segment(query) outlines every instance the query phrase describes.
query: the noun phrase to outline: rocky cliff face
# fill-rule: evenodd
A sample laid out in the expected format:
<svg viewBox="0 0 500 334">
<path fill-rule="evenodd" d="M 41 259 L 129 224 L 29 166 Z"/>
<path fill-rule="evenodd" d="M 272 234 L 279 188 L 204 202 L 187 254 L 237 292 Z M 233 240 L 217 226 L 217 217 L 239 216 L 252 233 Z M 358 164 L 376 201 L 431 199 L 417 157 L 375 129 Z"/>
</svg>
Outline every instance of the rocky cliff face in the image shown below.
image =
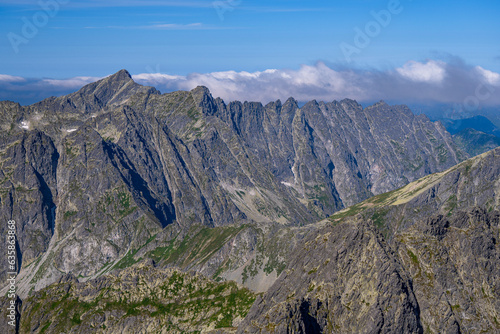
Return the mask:
<svg viewBox="0 0 500 334">
<path fill-rule="evenodd" d="M 59 161 L 59 154 L 51 138 L 39 131 L 35 131 L 18 133 L 9 137 L 2 137 L 2 145 L 0 177 L 2 179 L 0 203 L 1 203 L 0 218 L 4 222 L 0 230 L 7 236 L 7 221 L 12 219 L 16 221 L 17 233 L 17 255 L 18 267 L 22 262 L 29 263 L 46 251 L 55 229 L 55 203 L 58 192 L 56 176 L 56 172 Z M 3 265 L 1 278 L 5 278 L 5 272 L 9 271 L 6 264 L 7 252 L 2 260 Z"/>
<path fill-rule="evenodd" d="M 427 176 L 397 190 L 376 196 L 336 214 L 329 219 L 302 227 L 263 228 L 241 226 L 208 228 L 204 227 L 192 228 L 179 244 L 173 242 L 162 248 L 145 246 L 136 252 L 136 256 L 155 258 L 156 263 L 151 260 L 132 265 L 132 256 L 106 275 L 80 283 L 70 275 L 24 299 L 20 309 L 19 332 L 97 332 L 110 333 L 132 331 L 142 333 L 157 331 L 165 332 L 194 331 L 229 333 L 350 333 L 494 333 L 500 330 L 500 291 L 498 284 L 500 277 L 500 216 L 498 194 L 500 175 L 499 166 L 500 148 L 466 161 L 443 172 Z M 217 283 L 198 273 L 162 268 L 165 261 L 184 268 L 194 264 L 199 273 L 206 269 L 206 263 L 218 258 L 221 253 L 231 254 L 230 261 L 251 262 L 245 247 L 235 247 L 238 242 L 260 254 L 278 249 L 273 259 L 285 265 L 279 269 L 280 275 L 263 294 L 257 295 L 233 283 Z M 247 265 L 246 275 L 251 276 L 261 258 L 254 256 L 252 265 Z M 425 213 L 415 211 L 416 207 L 422 207 Z M 454 199 L 454 206 L 449 205 L 450 198 Z M 400 217 L 408 217 L 401 224 Z M 229 245 L 218 249 L 219 244 Z"/>
<path fill-rule="evenodd" d="M 499 287 L 500 269 L 500 261 L 499 229 L 500 215 L 499 211 L 489 211 L 479 208 L 474 208 L 469 211 L 459 211 L 448 217 L 439 215 L 420 222 L 409 229 L 395 236 L 394 247 L 413 280 L 413 290 L 419 305 L 422 326 L 428 333 L 468 333 L 495 332 L 500 330 L 500 291 Z"/>
<path fill-rule="evenodd" d="M 500 199 L 499 195 L 500 175 L 500 149 L 498 148 L 470 159 L 445 171 L 424 177 L 401 188 L 388 193 L 379 195 L 334 214 L 328 219 L 333 222 L 339 221 L 344 217 L 360 214 L 367 219 L 372 219 L 384 229 L 387 237 L 391 237 L 395 232 L 404 230 L 418 222 L 436 214 L 450 216 L 457 210 L 463 210 L 467 211 L 478 206 L 490 211 L 499 209 Z"/>
<path fill-rule="evenodd" d="M 262 298 L 258 298 L 245 321 L 240 327 L 239 333 L 323 333 L 423 333 L 419 315 L 419 307 L 413 291 L 411 279 L 375 227 L 367 222 L 357 221 L 348 221 L 335 227 L 329 226 L 313 234 L 303 245 L 299 246 L 284 272 Z"/>
<path fill-rule="evenodd" d="M 415 116 L 405 107 L 388 105 L 382 102 L 365 109 L 352 100 L 327 103 L 312 101 L 300 108 L 292 97 L 283 104 L 279 101 L 270 104 L 232 102 L 228 104 L 212 97 L 206 88 L 199 87 L 189 92 L 176 92 L 163 95 L 153 88 L 137 85 L 125 70 L 66 96 L 48 99 L 27 107 L 9 102 L 0 103 L 2 135 L 0 139 L 0 202 L 2 220 L 15 219 L 18 225 L 18 262 L 21 295 L 26 296 L 33 287 L 40 288 L 58 280 L 62 274 L 71 272 L 85 278 L 96 277 L 130 260 L 138 261 L 140 255 L 159 254 L 168 244 L 177 250 L 193 226 L 228 228 L 258 223 L 272 226 L 299 226 L 316 221 L 377 194 L 392 190 L 427 174 L 443 170 L 461 161 L 465 156 L 455 145 L 450 136 L 439 123 L 433 123 L 423 116 Z M 246 230 L 242 249 L 224 244 L 217 244 L 216 258 L 191 266 L 214 275 L 222 263 L 238 272 L 234 259 L 256 257 L 253 247 L 267 242 L 259 234 Z M 284 260 L 283 256 L 264 250 L 276 276 Z M 256 259 L 262 271 L 267 261 Z M 237 239 L 221 239 L 229 244 Z M 170 264 L 179 262 L 170 257 Z"/>
</svg>

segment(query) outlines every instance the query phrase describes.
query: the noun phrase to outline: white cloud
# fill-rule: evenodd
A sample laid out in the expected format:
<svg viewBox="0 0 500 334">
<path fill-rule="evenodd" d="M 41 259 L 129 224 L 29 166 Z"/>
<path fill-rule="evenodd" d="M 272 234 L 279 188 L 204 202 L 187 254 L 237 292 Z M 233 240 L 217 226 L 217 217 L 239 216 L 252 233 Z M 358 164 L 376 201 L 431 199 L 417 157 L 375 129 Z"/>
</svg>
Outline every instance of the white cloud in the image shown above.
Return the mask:
<svg viewBox="0 0 500 334">
<path fill-rule="evenodd" d="M 334 98 L 354 97 L 362 98 L 366 95 L 352 82 L 354 72 L 339 72 L 332 69 L 321 62 L 313 66 L 303 65 L 297 70 L 283 69 L 285 70 L 269 69 L 264 71 L 246 72 L 227 71 L 207 73 L 193 73 L 187 76 L 170 76 L 162 74 L 140 74 L 132 77 L 144 84 L 162 84 L 156 88 L 163 90 L 190 90 L 200 85 L 207 86 L 211 91 L 213 95 L 221 97 L 225 100 L 269 101 L 278 99 L 286 99 L 291 96 L 299 100 L 319 99 L 330 100 Z"/>
<path fill-rule="evenodd" d="M 377 101 L 381 99 L 406 103 L 432 102 L 445 103 L 463 103 L 465 99 L 476 94 L 477 87 L 486 81 L 489 85 L 500 84 L 500 78 L 497 73 L 464 64 L 460 62 L 446 62 L 435 60 L 424 62 L 410 61 L 400 68 L 386 71 L 363 71 L 352 69 L 335 69 L 321 62 L 314 65 L 303 65 L 298 69 L 271 69 L 253 72 L 245 72 L 228 71 L 205 73 L 193 73 L 186 76 L 176 76 L 161 74 L 141 74 L 133 76 L 139 83 L 154 86 L 163 92 L 178 90 L 190 90 L 200 85 L 207 86 L 214 97 L 221 97 L 227 102 L 235 100 L 245 101 L 259 101 L 265 103 L 279 99 L 284 100 L 291 96 L 300 101 L 318 100 L 329 101 L 350 98 L 360 101 Z M 481 102 L 488 105 L 500 104 L 500 96 L 496 94 Z"/>
<path fill-rule="evenodd" d="M 483 76 L 487 83 L 488 83 L 491 85 L 495 85 L 500 84 L 500 74 L 489 70 L 487 70 L 479 66 L 478 65 L 475 69 Z"/>
<path fill-rule="evenodd" d="M 445 63 L 439 61 L 429 60 L 426 64 L 415 61 L 410 61 L 405 64 L 401 68 L 397 68 L 396 71 L 402 76 L 413 81 L 418 82 L 435 83 L 439 83 L 443 81 L 445 74 Z"/>
<path fill-rule="evenodd" d="M 150 83 L 154 82 L 159 83 L 168 83 L 169 81 L 181 79 L 186 77 L 157 73 L 144 73 L 136 75 L 132 75 L 133 80 L 139 83 L 143 82 L 144 83 Z"/>
<path fill-rule="evenodd" d="M 96 81 L 102 79 L 101 77 L 100 77 L 78 76 L 80 77 L 76 77 L 68 79 L 45 79 L 41 81 L 48 84 L 48 85 L 55 86 L 59 88 L 76 89 L 78 89 L 85 85 Z"/>
<path fill-rule="evenodd" d="M 303 65 L 297 69 L 270 69 L 252 72 L 244 71 L 223 71 L 207 73 L 192 73 L 188 75 L 175 75 L 160 73 L 143 73 L 132 75 L 133 79 L 140 84 L 155 87 L 164 93 L 179 90 L 190 90 L 200 85 L 208 87 L 214 97 L 220 97 L 227 102 L 236 100 L 245 101 L 259 101 L 265 103 L 279 99 L 283 101 L 291 97 L 303 102 L 311 100 L 333 101 L 349 98 L 362 102 L 374 102 L 382 99 L 395 103 L 437 103 L 464 104 L 468 99 L 476 97 L 479 86 L 481 91 L 495 92 L 500 90 L 500 74 L 477 66 L 473 67 L 455 59 L 449 62 L 431 60 L 424 62 L 410 61 L 400 68 L 385 71 L 373 70 L 339 69 L 320 62 L 314 65 Z M 53 95 L 58 96 L 74 92 L 86 84 L 101 79 L 96 77 L 78 77 L 66 79 L 24 79 L 19 77 L 8 77 L 0 75 L 0 100 L 6 99 L 27 103 L 32 103 Z M 485 106 L 500 105 L 500 93 L 481 94 L 480 104 Z M 15 78 L 16 82 L 9 81 Z"/>
<path fill-rule="evenodd" d="M 202 23 L 192 23 L 188 24 L 159 24 L 147 26 L 142 27 L 147 29 L 149 28 L 154 29 L 175 30 L 181 30 L 198 29 L 203 28 L 203 27 Z"/>
<path fill-rule="evenodd" d="M 5 82 L 24 82 L 25 80 L 24 78 L 16 76 L 7 75 L 3 74 L 0 74 L 0 81 Z"/>
</svg>

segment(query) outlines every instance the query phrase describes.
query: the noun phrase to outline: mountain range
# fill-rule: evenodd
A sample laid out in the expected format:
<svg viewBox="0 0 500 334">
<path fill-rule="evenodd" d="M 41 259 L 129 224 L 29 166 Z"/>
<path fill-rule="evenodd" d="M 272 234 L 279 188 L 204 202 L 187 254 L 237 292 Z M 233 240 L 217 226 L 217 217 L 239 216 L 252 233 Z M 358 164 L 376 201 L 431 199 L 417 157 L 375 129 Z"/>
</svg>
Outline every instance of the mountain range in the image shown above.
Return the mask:
<svg viewBox="0 0 500 334">
<path fill-rule="evenodd" d="M 17 221 L 17 258 L 19 307 L 18 332 L 56 333 L 127 332 L 273 332 L 277 333 L 356 332 L 477 332 L 499 327 L 499 276 L 498 227 L 499 148 L 466 160 L 495 146 L 493 141 L 477 148 L 472 134 L 458 142 L 440 122 L 433 122 L 403 106 L 390 106 L 382 101 L 364 109 L 354 100 L 326 102 L 311 101 L 300 107 L 294 98 L 264 104 L 252 102 L 223 102 L 204 87 L 164 94 L 134 82 L 128 72 L 123 70 L 66 96 L 50 98 L 26 107 L 10 101 L 0 102 L 0 197 L 2 221 Z M 0 257 L 1 268 L 7 268 L 7 255 Z M 0 276 L 5 283 L 8 269 L 2 269 Z M 6 234 L 8 228 L 2 224 L 0 232 Z"/>
<path fill-rule="evenodd" d="M 472 117 L 461 119 L 439 119 L 442 123 L 451 134 L 454 135 L 466 129 L 470 129 L 471 128 L 483 132 L 487 134 L 494 135 L 500 138 L 500 129 L 490 120 L 486 117 L 480 115 Z"/>
</svg>

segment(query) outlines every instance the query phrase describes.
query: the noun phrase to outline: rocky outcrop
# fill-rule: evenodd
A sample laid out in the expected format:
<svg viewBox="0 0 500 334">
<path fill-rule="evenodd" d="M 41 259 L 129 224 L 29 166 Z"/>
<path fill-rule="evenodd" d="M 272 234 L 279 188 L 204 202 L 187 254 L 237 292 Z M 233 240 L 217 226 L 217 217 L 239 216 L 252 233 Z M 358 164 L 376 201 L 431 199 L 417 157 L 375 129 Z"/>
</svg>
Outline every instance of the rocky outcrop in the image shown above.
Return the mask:
<svg viewBox="0 0 500 334">
<path fill-rule="evenodd" d="M 500 245 L 498 241 L 500 226 L 500 211 L 489 211 L 479 208 L 474 208 L 470 211 L 459 211 L 448 217 L 439 215 L 420 222 L 395 237 L 394 246 L 402 262 L 413 280 L 413 290 L 420 308 L 422 325 L 428 333 L 492 333 L 500 330 L 500 291 L 499 287 L 500 277 Z"/>
<path fill-rule="evenodd" d="M 500 185 L 500 147 L 472 158 L 445 171 L 424 177 L 401 188 L 387 193 L 376 196 L 342 211 L 336 213 L 329 218 L 330 221 L 338 221 L 344 217 L 360 214 L 366 219 L 372 219 L 386 230 L 387 237 L 391 237 L 395 232 L 404 230 L 418 222 L 426 219 L 431 216 L 439 214 L 449 216 L 457 210 L 467 211 L 477 206 L 487 209 L 488 211 L 500 209 L 500 194 L 498 190 Z"/>
<path fill-rule="evenodd" d="M 252 307 L 246 319 L 239 328 L 239 333 L 414 333 L 424 333 L 419 316 L 420 310 L 412 288 L 412 282 L 404 268 L 376 228 L 367 222 L 357 221 L 347 221 L 336 226 L 329 226 L 311 235 L 304 244 L 295 250 L 296 255 L 276 282 Z"/>
<path fill-rule="evenodd" d="M 495 149 L 442 172 L 425 177 L 400 189 L 374 197 L 334 215 L 306 237 L 305 242 L 295 248 L 282 274 L 263 296 L 258 298 L 238 331 L 242 333 L 281 333 L 298 332 L 302 333 L 387 332 L 470 333 L 495 332 L 500 330 L 499 316 L 500 246 L 498 242 L 500 217 L 498 194 L 500 173 L 499 166 L 500 149 Z M 389 296 L 398 296 L 396 304 Z"/>
<path fill-rule="evenodd" d="M 9 271 L 7 263 L 7 247 L 3 247 L 0 253 L 0 279 L 5 282 L 7 272 L 18 271 L 23 264 L 28 264 L 47 250 L 50 241 L 54 233 L 56 200 L 58 194 L 56 172 L 59 161 L 59 155 L 51 138 L 39 131 L 30 131 L 32 132 L 19 133 L 9 138 L 2 138 L 1 164 L 0 175 L 1 183 L 0 194 L 0 218 L 3 222 L 0 226 L 0 233 L 6 237 L 8 229 L 7 221 L 14 220 L 16 228 L 16 256 L 17 264 L 15 269 Z"/>
<path fill-rule="evenodd" d="M 6 334 L 15 334 L 19 333 L 19 328 L 21 316 L 22 302 L 20 298 L 16 295 L 13 296 L 8 295 L 0 297 L 0 316 L 2 320 L 0 323 L 0 332 Z"/>
</svg>

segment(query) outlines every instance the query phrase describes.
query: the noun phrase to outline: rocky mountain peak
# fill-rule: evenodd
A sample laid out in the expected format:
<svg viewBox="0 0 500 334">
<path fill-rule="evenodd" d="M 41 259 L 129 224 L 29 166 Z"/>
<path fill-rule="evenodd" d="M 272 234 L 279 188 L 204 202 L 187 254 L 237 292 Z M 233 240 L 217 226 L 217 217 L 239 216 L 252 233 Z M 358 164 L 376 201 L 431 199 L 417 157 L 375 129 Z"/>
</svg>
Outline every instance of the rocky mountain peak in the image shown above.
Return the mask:
<svg viewBox="0 0 500 334">
<path fill-rule="evenodd" d="M 285 112 L 289 111 L 287 112 L 293 111 L 298 108 L 298 101 L 296 100 L 292 97 L 289 97 L 282 106 L 282 110 L 284 110 Z"/>
<path fill-rule="evenodd" d="M 122 69 L 116 73 L 93 83 L 87 85 L 83 87 L 75 93 L 71 94 L 87 94 L 92 93 L 97 96 L 102 95 L 107 95 L 117 93 L 121 91 L 126 85 L 135 86 L 141 86 L 134 82 L 130 74 L 127 70 Z"/>
<path fill-rule="evenodd" d="M 123 69 L 108 77 L 108 79 L 119 81 L 128 81 L 132 79 L 132 77 L 130 73 L 127 70 Z"/>
<path fill-rule="evenodd" d="M 389 105 L 383 100 L 381 100 L 379 101 L 373 105 L 375 106 L 373 107 L 385 107 Z"/>
<path fill-rule="evenodd" d="M 120 71 L 112 75 L 102 79 L 94 83 L 84 86 L 81 90 L 77 92 L 86 93 L 92 92 L 92 93 L 100 95 L 104 94 L 104 95 L 116 93 L 123 89 L 123 87 L 127 85 L 136 86 L 141 86 L 134 82 L 129 72 L 125 70 L 120 70 Z"/>
<path fill-rule="evenodd" d="M 34 112 L 42 112 L 46 111 L 57 112 L 68 114 L 79 114 L 87 115 L 100 112 L 108 107 L 121 105 L 127 102 L 129 98 L 139 93 L 148 94 L 159 94 L 159 91 L 152 87 L 143 86 L 134 82 L 129 72 L 125 70 L 120 70 L 119 72 L 95 82 L 86 85 L 76 92 L 56 98 L 50 98 L 42 101 L 31 106 Z"/>
<path fill-rule="evenodd" d="M 198 94 L 207 95 L 211 95 L 210 90 L 205 86 L 200 85 L 195 88 L 191 90 L 192 93 L 198 95 Z"/>
<path fill-rule="evenodd" d="M 197 106 L 201 108 L 203 113 L 208 114 L 213 114 L 215 111 L 215 103 L 213 98 L 208 88 L 204 86 L 198 86 L 192 90 L 191 89 L 191 93 L 194 99 Z"/>
</svg>

